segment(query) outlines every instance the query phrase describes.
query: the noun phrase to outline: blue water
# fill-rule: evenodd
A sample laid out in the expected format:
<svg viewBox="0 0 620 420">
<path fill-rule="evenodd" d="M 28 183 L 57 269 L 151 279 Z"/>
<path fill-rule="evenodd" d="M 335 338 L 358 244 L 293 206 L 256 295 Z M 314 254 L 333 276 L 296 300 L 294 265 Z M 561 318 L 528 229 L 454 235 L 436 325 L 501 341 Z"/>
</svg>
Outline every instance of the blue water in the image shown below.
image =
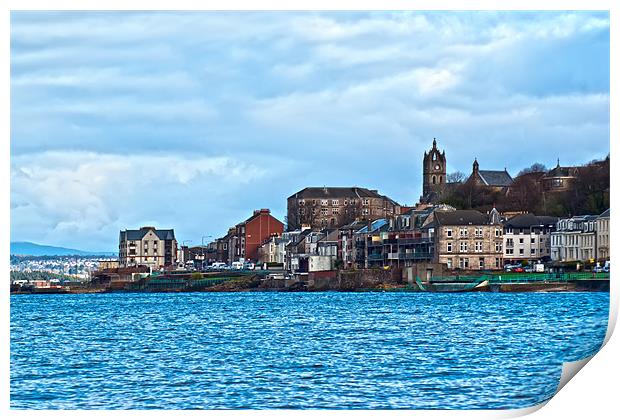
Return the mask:
<svg viewBox="0 0 620 420">
<path fill-rule="evenodd" d="M 11 295 L 11 407 L 35 409 L 199 409 L 344 408 L 348 409 L 515 408 L 531 406 L 551 398 L 556 389 L 561 371 L 561 362 L 581 359 L 599 350 L 607 328 L 609 293 L 435 294 L 393 293 L 264 293 L 99 294 L 91 295 Z"/>
</svg>

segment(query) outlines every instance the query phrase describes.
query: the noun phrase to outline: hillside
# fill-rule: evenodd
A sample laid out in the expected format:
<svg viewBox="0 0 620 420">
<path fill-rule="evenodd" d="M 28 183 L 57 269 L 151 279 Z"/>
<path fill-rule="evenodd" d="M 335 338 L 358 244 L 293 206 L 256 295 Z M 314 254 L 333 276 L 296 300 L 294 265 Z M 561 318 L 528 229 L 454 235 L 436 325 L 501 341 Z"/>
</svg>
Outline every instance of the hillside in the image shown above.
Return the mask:
<svg viewBox="0 0 620 420">
<path fill-rule="evenodd" d="M 90 251 L 86 251 L 61 247 L 43 245 L 30 242 L 10 242 L 10 251 L 11 255 L 49 256 L 65 256 L 69 255 L 90 256 L 116 256 L 116 252 Z"/>
</svg>

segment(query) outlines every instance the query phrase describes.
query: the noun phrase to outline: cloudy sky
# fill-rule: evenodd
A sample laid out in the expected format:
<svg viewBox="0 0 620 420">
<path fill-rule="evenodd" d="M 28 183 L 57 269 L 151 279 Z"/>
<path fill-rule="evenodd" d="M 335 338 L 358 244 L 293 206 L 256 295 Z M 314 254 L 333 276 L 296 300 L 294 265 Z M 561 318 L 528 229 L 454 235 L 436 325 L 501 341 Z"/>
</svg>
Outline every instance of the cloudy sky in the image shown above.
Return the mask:
<svg viewBox="0 0 620 420">
<path fill-rule="evenodd" d="M 363 186 L 375 189 L 404 204 L 414 204 L 421 193 L 421 158 L 435 136 L 446 151 L 448 170 L 469 173 L 475 156 L 483 169 L 507 169 L 513 175 L 533 162 L 575 164 L 606 156 L 609 151 L 609 17 L 607 13 L 503 12 L 312 13 L 120 12 L 12 12 L 11 17 L 11 239 L 92 250 L 116 250 L 119 229 L 151 225 L 175 229 L 177 239 L 199 244 L 203 235 L 219 236 L 258 208 L 270 208 L 281 221 L 285 216 L 286 197 L 306 186 Z"/>
</svg>

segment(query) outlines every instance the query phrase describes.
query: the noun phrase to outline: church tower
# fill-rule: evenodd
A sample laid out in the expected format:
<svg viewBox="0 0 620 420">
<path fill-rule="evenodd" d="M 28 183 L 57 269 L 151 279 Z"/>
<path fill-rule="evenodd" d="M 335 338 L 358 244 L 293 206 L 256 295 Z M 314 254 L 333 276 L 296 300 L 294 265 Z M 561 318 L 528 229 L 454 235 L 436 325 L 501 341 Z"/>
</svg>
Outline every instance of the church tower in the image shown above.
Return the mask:
<svg viewBox="0 0 620 420">
<path fill-rule="evenodd" d="M 423 198 L 427 201 L 432 201 L 432 195 L 440 190 L 446 183 L 446 166 L 445 149 L 441 154 L 437 148 L 436 139 L 433 139 L 433 145 L 430 151 L 424 153 L 423 164 Z"/>
</svg>

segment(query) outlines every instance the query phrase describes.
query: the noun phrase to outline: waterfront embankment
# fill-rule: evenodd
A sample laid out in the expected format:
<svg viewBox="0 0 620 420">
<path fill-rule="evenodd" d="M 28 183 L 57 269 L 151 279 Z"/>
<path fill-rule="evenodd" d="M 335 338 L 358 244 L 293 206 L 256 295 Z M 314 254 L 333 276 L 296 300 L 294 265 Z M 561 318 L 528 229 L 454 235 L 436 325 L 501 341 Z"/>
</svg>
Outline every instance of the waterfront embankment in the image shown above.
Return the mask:
<svg viewBox="0 0 620 420">
<path fill-rule="evenodd" d="M 482 273 L 463 275 L 429 276 L 423 279 L 409 271 L 398 269 L 365 269 L 361 270 L 339 270 L 309 273 L 304 275 L 289 276 L 250 272 L 180 273 L 158 273 L 133 280 L 113 281 L 106 283 L 88 283 L 78 286 L 35 287 L 30 284 L 12 288 L 11 292 L 17 294 L 68 294 L 91 293 L 169 292 L 226 292 L 267 291 L 289 292 L 304 291 L 311 292 L 328 291 L 351 292 L 379 291 L 443 293 L 454 292 L 514 292 L 609 291 L 609 273 Z"/>
</svg>

